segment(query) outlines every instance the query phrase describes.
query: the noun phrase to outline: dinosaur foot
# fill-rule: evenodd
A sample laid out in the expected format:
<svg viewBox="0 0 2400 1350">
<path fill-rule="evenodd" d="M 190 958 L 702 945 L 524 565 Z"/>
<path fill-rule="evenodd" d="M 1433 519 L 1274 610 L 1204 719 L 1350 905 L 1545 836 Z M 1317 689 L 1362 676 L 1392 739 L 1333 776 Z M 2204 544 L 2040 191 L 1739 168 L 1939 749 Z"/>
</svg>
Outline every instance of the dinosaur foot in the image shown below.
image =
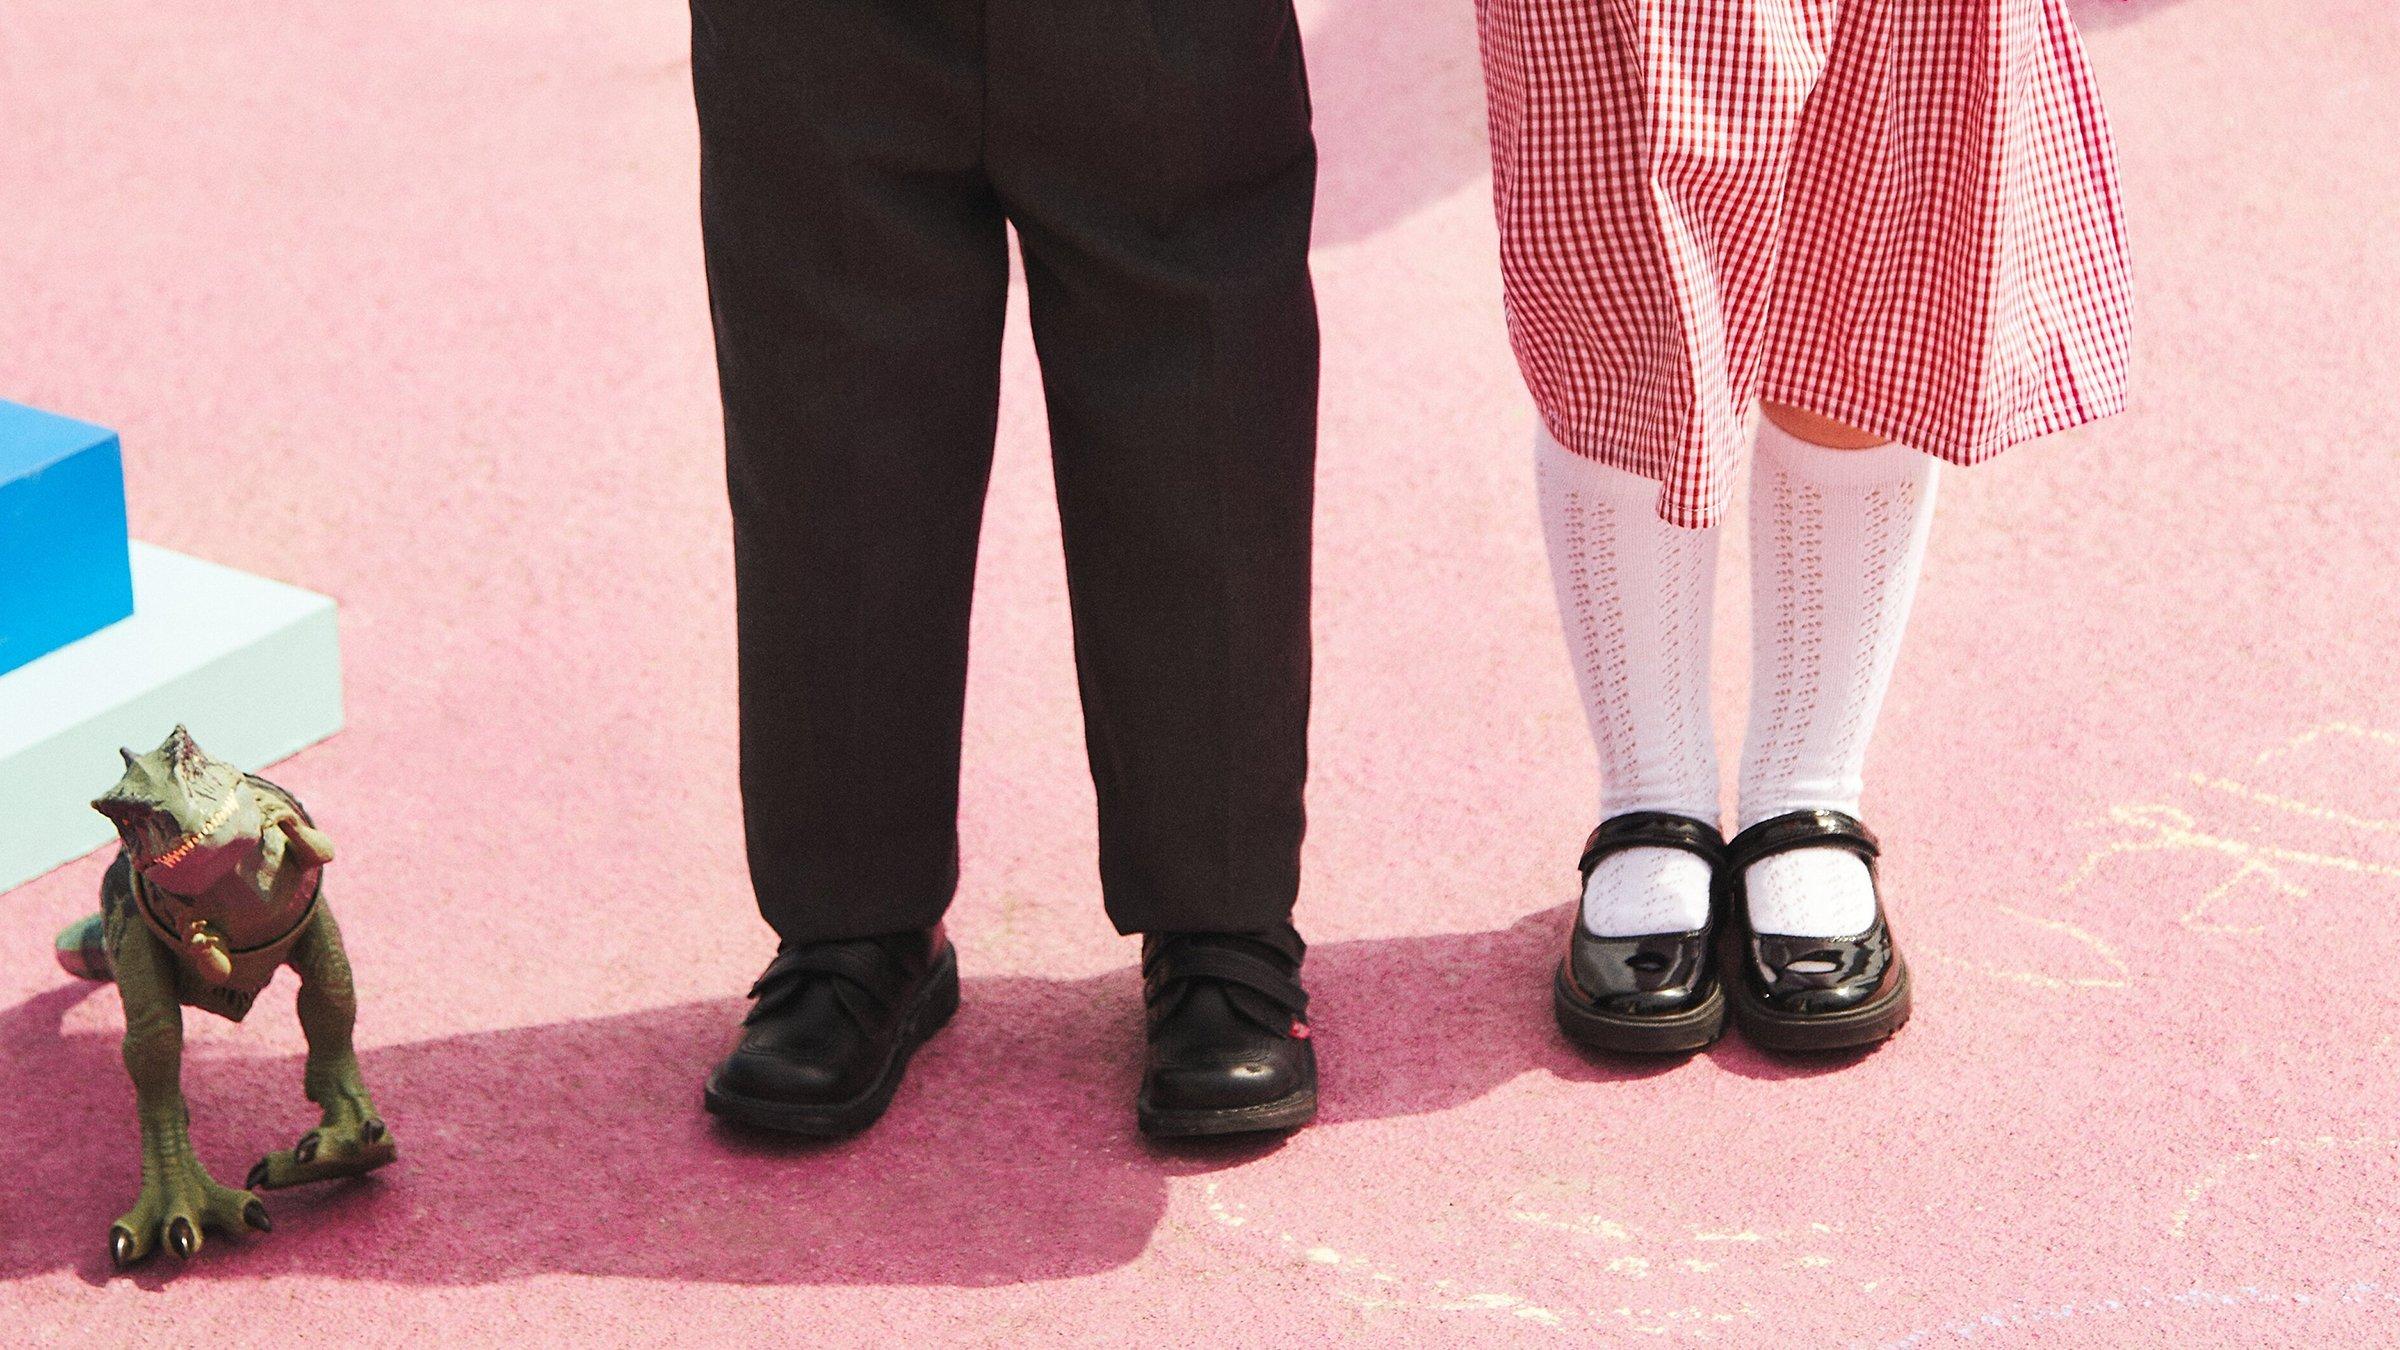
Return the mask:
<svg viewBox="0 0 2400 1350">
<path fill-rule="evenodd" d="M 377 1116 L 368 1115 L 327 1123 L 305 1134 L 292 1149 L 276 1152 L 260 1160 L 250 1171 L 245 1184 L 255 1189 L 272 1190 L 319 1181 L 364 1175 L 397 1160 L 396 1143 L 384 1122 Z"/>
<path fill-rule="evenodd" d="M 272 1223 L 262 1202 L 249 1191 L 222 1187 L 197 1162 L 162 1167 L 156 1179 L 146 1182 L 133 1210 L 110 1226 L 108 1254 L 117 1269 L 132 1267 L 162 1247 L 184 1260 L 200 1252 L 208 1232 L 272 1231 Z"/>
</svg>

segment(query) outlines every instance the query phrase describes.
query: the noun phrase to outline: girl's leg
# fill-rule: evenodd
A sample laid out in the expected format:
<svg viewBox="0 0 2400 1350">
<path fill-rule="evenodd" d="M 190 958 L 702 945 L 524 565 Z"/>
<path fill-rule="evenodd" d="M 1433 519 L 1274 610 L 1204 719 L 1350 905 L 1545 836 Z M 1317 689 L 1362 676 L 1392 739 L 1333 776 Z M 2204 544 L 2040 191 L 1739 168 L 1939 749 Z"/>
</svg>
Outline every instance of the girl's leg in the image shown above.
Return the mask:
<svg viewBox="0 0 2400 1350">
<path fill-rule="evenodd" d="M 1808 410 L 1767 400 L 1760 406 L 1764 420 L 1792 437 L 1817 447 L 1836 450 L 1859 450 L 1875 448 L 1887 443 L 1886 439 Z"/>
<path fill-rule="evenodd" d="M 1564 450 L 1545 429 L 1537 438 L 1537 490 L 1568 649 L 1600 762 L 1600 818 L 1636 811 L 1665 811 L 1716 824 L 1719 783 L 1709 709 L 1709 659 L 1718 531 L 1672 526 L 1658 516 L 1659 483 Z M 1689 851 L 1639 847 L 1613 854 L 1594 867 L 1583 896 L 1582 922 L 1596 937 L 1694 932 L 1709 924 L 1710 865 Z"/>
<path fill-rule="evenodd" d="M 1802 411 L 1770 405 L 1758 437 L 1752 487 L 1754 672 L 1751 710 L 1741 769 L 1739 823 L 1743 827 L 1798 809 L 1831 809 L 1857 815 L 1865 756 L 1894 666 L 1913 598 L 1934 502 L 1938 460 L 1901 444 L 1873 444 L 1873 437 Z M 1845 850 L 1819 846 L 1776 855 L 1751 866 L 1746 879 L 1751 921 L 1758 932 L 1811 937 L 1848 937 L 1869 929 L 1875 918 L 1875 893 L 1864 862 Z"/>
</svg>

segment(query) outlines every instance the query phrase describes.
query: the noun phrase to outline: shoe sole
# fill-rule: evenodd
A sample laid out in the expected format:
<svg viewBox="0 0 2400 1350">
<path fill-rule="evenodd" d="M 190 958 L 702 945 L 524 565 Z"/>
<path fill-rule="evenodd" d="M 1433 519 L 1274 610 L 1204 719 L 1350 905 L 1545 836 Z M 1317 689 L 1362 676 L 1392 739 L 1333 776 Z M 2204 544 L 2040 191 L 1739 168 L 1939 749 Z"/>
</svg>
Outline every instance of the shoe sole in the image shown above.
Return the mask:
<svg viewBox="0 0 2400 1350">
<path fill-rule="evenodd" d="M 1560 1030 L 1569 1039 L 1581 1045 L 1614 1053 L 1642 1055 L 1690 1054 L 1710 1046 L 1721 1036 L 1728 1018 L 1723 983 L 1719 982 L 1702 1002 L 1679 1013 L 1649 1017 L 1635 1017 L 1609 1013 L 1586 1006 L 1569 991 L 1563 962 L 1553 980 L 1553 1011 Z"/>
<path fill-rule="evenodd" d="M 1896 975 L 1890 987 L 1870 1002 L 1834 1013 L 1807 1015 L 1779 1013 L 1762 1006 L 1744 990 L 1736 989 L 1732 1000 L 1734 1018 L 1744 1037 L 1756 1046 L 1769 1051 L 1805 1053 L 1850 1050 L 1880 1043 L 1901 1030 L 1913 1012 L 1909 967 L 1895 954 Z"/>
<path fill-rule="evenodd" d="M 1318 1111 L 1318 1092 L 1313 1084 L 1283 1098 L 1246 1107 L 1211 1109 L 1155 1109 L 1137 1100 L 1137 1122 L 1143 1134 L 1156 1138 L 1190 1138 L 1266 1132 L 1287 1132 L 1313 1123 Z"/>
<path fill-rule="evenodd" d="M 880 1073 L 865 1091 L 846 1102 L 802 1105 L 761 1100 L 721 1090 L 713 1076 L 704 1091 L 704 1108 L 720 1118 L 752 1129 L 805 1137 L 836 1138 L 860 1133 L 881 1118 L 895 1095 L 914 1052 L 951 1021 L 961 1001 L 955 950 L 947 947 L 905 1013 L 908 1022 Z"/>
</svg>

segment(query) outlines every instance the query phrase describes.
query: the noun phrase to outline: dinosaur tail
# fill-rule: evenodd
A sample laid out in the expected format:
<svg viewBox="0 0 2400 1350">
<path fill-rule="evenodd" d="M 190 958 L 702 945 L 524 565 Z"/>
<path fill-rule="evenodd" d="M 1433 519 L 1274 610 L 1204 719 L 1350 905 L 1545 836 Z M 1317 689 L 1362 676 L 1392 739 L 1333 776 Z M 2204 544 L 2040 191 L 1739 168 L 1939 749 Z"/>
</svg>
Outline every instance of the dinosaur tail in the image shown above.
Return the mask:
<svg viewBox="0 0 2400 1350">
<path fill-rule="evenodd" d="M 131 897 L 132 874 L 129 859 L 120 851 L 103 876 L 101 886 L 102 912 L 89 915 L 61 931 L 55 941 L 55 956 L 62 969 L 78 979 L 106 982 L 113 978 L 112 966 L 106 945 L 107 915 L 118 911 Z"/>
<path fill-rule="evenodd" d="M 102 914 L 94 913 L 70 925 L 60 932 L 56 940 L 55 954 L 60 966 L 69 974 L 79 979 L 108 982 L 113 976 L 104 941 L 104 922 Z"/>
</svg>

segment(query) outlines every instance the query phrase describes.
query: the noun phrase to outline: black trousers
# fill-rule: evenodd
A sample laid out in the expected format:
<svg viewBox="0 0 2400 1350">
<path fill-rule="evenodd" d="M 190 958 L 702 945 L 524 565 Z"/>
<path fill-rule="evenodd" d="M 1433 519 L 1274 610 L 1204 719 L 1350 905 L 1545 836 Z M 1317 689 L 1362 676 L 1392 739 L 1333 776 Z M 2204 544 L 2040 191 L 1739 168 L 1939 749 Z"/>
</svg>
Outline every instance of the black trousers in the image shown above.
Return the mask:
<svg viewBox="0 0 2400 1350">
<path fill-rule="evenodd" d="M 1307 256 L 1315 163 L 1297 26 L 1288 0 L 692 0 L 703 227 L 722 386 L 737 567 L 742 780 L 750 866 L 761 911 L 786 941 L 861 936 L 936 923 L 956 889 L 959 755 L 973 571 L 995 432 L 1010 223 L 1018 233 L 1048 410 L 1108 913 L 1120 931 L 1256 930 L 1286 921 L 1297 889 L 1308 708 L 1310 547 L 1318 342 Z"/>
</svg>

